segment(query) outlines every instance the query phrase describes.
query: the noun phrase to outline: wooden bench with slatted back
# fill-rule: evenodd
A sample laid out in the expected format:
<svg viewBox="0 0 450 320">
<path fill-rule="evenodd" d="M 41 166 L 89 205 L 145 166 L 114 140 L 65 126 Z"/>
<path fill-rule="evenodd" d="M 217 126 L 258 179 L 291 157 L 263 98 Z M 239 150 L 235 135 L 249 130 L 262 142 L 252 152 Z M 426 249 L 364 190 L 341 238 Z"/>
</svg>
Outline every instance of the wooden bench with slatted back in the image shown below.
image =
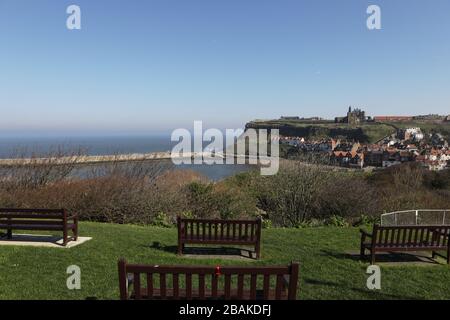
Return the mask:
<svg viewBox="0 0 450 320">
<path fill-rule="evenodd" d="M 250 245 L 255 247 L 256 259 L 260 258 L 261 233 L 262 223 L 261 219 L 251 220 L 231 220 L 209 219 L 187 219 L 178 217 L 177 221 L 178 231 L 178 254 L 182 255 L 185 244 L 203 244 L 244 245 Z"/>
<path fill-rule="evenodd" d="M 77 215 L 68 215 L 65 209 L 34 209 L 12 208 L 0 208 L 0 230 L 7 230 L 7 239 L 12 239 L 12 230 L 51 231 L 63 231 L 63 244 L 65 247 L 70 239 L 76 241 L 78 237 L 78 219 Z M 72 231 L 73 237 L 69 238 L 69 231 Z"/>
<path fill-rule="evenodd" d="M 120 295 L 121 300 L 136 299 L 188 300 L 220 300 L 224 299 L 241 300 L 296 300 L 299 264 L 294 262 L 287 266 L 264 266 L 242 267 L 225 266 L 221 267 L 192 265 L 188 266 L 153 265 L 143 265 L 129 264 L 122 258 L 118 263 Z"/>
<path fill-rule="evenodd" d="M 450 263 L 450 225 L 431 225 L 409 226 L 384 226 L 374 225 L 373 230 L 371 234 L 362 229 L 360 230 L 361 234 L 361 238 L 360 257 L 364 258 L 366 249 L 370 251 L 371 263 L 375 264 L 375 256 L 376 252 L 427 251 L 431 251 L 433 259 L 436 255 L 440 255 L 436 251 L 444 250 L 447 251 L 447 263 Z"/>
</svg>

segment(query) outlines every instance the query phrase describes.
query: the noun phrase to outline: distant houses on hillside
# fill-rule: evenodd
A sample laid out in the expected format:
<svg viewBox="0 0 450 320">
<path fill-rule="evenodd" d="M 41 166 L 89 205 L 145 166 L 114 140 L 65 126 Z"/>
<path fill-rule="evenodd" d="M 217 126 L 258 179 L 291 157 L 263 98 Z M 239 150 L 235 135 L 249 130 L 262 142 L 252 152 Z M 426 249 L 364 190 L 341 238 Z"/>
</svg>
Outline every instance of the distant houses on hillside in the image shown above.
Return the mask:
<svg viewBox="0 0 450 320">
<path fill-rule="evenodd" d="M 352 168 L 375 167 L 388 167 L 408 162 L 417 162 L 431 170 L 442 170 L 450 167 L 450 151 L 448 143 L 441 134 L 434 132 L 425 135 L 419 126 L 413 126 L 408 128 L 398 128 L 396 133 L 383 139 L 375 144 L 362 144 L 355 142 L 327 139 L 309 141 L 304 138 L 296 136 L 287 136 L 281 137 L 280 142 L 297 148 L 299 152 L 308 153 L 319 153 L 328 157 L 329 163 L 333 165 Z M 423 123 L 450 122 L 450 116 L 444 116 L 435 114 L 411 116 L 383 116 L 367 117 L 365 111 L 360 108 L 354 108 L 350 106 L 345 117 L 337 117 L 333 120 L 325 120 L 319 117 L 304 118 L 297 116 L 282 116 L 281 120 L 327 123 L 357 125 L 367 123 L 402 122 L 403 123 L 416 121 L 416 125 Z"/>
<path fill-rule="evenodd" d="M 396 137 L 387 138 L 376 144 L 361 144 L 357 142 L 346 141 L 342 141 L 338 139 L 326 139 L 311 141 L 298 137 L 280 137 L 280 144 L 287 144 L 298 149 L 299 152 L 306 153 L 318 153 L 327 156 L 331 165 L 353 168 L 376 167 L 386 168 L 392 166 L 408 162 L 418 162 L 430 170 L 442 170 L 447 169 L 450 165 L 450 150 L 448 142 L 444 140 L 440 134 L 433 133 L 425 136 L 419 128 L 398 129 Z"/>
</svg>

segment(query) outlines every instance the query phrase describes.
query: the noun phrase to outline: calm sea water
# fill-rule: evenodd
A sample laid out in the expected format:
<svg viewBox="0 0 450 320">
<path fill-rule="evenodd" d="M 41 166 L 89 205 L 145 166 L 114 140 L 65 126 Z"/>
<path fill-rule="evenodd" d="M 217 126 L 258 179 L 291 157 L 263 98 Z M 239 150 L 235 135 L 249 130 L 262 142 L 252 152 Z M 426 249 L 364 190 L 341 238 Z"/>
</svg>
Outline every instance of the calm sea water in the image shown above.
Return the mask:
<svg viewBox="0 0 450 320">
<path fill-rule="evenodd" d="M 177 142 L 170 142 L 170 136 L 158 135 L 152 136 L 125 136 L 91 137 L 0 137 L 0 158 L 11 158 L 31 156 L 32 154 L 45 155 L 56 151 L 59 147 L 68 152 L 72 152 L 81 149 L 88 155 L 109 155 L 114 154 L 145 153 L 161 151 L 170 151 Z M 252 170 L 254 167 L 247 165 L 239 165 L 184 165 L 176 166 L 177 169 L 188 169 L 198 172 L 212 180 L 217 181 L 241 172 Z"/>
<path fill-rule="evenodd" d="M 0 158 L 6 158 L 15 157 L 22 155 L 28 156 L 33 153 L 44 154 L 54 151 L 58 148 L 63 148 L 66 152 L 75 151 L 81 149 L 89 155 L 101 155 L 154 152 L 159 151 L 170 151 L 176 142 L 170 142 L 170 136 L 164 136 L 120 136 L 98 137 L 12 137 L 0 137 Z"/>
</svg>

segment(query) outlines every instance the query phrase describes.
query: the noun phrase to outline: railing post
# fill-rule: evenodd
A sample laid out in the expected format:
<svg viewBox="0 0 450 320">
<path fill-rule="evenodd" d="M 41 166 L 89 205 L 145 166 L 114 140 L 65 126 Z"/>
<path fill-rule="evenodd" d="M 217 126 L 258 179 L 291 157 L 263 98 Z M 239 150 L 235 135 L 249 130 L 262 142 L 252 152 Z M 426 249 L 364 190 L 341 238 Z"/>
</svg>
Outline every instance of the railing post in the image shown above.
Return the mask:
<svg viewBox="0 0 450 320">
<path fill-rule="evenodd" d="M 181 218 L 179 215 L 177 218 L 178 236 L 178 254 L 181 255 L 182 255 L 183 251 L 182 234 L 183 230 L 182 229 L 182 223 Z"/>
<path fill-rule="evenodd" d="M 7 239 L 10 240 L 12 239 L 12 235 L 11 222 L 11 218 L 8 218 L 7 220 L 7 224 L 10 228 L 7 229 Z"/>
<path fill-rule="evenodd" d="M 63 211 L 63 245 L 66 246 L 68 241 L 68 229 L 67 212 L 64 208 Z"/>
<path fill-rule="evenodd" d="M 128 300 L 127 277 L 126 266 L 126 262 L 123 258 L 119 260 L 118 265 L 119 280 L 120 298 L 122 300 Z"/>
<path fill-rule="evenodd" d="M 288 294 L 288 300 L 296 300 L 297 294 L 297 290 L 299 271 L 299 263 L 297 262 L 291 262 L 290 269 L 289 283 Z"/>
<path fill-rule="evenodd" d="M 256 233 L 257 242 L 255 246 L 256 255 L 256 259 L 260 259 L 261 243 L 262 222 L 262 218 L 260 216 L 257 221 L 257 231 L 256 229 L 257 235 Z"/>
</svg>

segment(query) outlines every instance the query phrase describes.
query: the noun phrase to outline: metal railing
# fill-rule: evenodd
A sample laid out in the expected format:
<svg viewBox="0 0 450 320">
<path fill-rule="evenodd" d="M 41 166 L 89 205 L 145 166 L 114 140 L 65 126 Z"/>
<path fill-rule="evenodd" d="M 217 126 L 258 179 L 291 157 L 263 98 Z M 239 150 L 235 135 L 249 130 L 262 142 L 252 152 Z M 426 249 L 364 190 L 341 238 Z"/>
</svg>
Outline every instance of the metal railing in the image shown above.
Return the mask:
<svg viewBox="0 0 450 320">
<path fill-rule="evenodd" d="M 381 215 L 381 225 L 383 226 L 410 225 L 443 225 L 450 224 L 450 209 L 416 209 L 414 210 L 410 210 L 398 211 L 387 213 Z"/>
</svg>

